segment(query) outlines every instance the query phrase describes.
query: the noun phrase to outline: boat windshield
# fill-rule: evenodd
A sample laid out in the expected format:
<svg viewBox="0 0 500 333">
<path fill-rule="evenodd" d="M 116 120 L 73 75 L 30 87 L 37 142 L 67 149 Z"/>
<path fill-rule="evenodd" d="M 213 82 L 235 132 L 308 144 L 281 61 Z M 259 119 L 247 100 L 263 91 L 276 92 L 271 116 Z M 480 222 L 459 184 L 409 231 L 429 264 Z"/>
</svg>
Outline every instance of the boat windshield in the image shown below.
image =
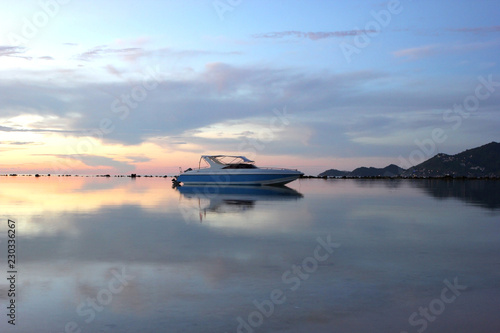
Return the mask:
<svg viewBox="0 0 500 333">
<path fill-rule="evenodd" d="M 230 164 L 223 168 L 224 169 L 253 169 L 257 168 L 256 166 L 252 164 L 240 163 L 236 163 L 234 164 Z"/>
</svg>

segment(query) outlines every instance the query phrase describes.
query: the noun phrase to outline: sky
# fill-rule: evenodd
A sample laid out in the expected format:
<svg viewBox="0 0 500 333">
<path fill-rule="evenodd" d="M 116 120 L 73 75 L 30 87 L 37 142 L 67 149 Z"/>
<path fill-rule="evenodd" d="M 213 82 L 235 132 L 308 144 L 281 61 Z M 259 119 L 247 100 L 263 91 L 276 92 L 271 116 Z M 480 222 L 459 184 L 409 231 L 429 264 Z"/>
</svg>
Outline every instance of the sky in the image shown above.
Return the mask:
<svg viewBox="0 0 500 333">
<path fill-rule="evenodd" d="M 313 176 L 327 169 L 351 170 L 361 166 L 383 167 L 393 163 L 405 168 L 420 163 L 438 153 L 455 154 L 499 139 L 500 117 L 500 73 L 498 65 L 500 50 L 500 1 L 351 1 L 237 0 L 159 1 L 0 0 L 0 173 L 103 174 L 178 174 L 180 168 L 197 166 L 200 155 L 219 154 L 244 155 L 255 160 L 257 165 L 294 168 Z"/>
</svg>

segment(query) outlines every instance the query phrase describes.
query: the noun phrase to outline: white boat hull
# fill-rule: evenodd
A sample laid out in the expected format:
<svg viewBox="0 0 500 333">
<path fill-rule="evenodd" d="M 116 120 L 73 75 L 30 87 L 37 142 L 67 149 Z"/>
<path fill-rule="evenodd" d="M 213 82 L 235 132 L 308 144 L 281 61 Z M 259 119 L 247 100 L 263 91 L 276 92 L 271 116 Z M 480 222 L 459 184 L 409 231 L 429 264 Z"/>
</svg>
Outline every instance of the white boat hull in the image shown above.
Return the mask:
<svg viewBox="0 0 500 333">
<path fill-rule="evenodd" d="M 283 185 L 295 180 L 301 176 L 301 172 L 293 170 L 278 170 L 252 169 L 247 172 L 243 172 L 239 169 L 238 172 L 230 172 L 234 170 L 224 170 L 208 172 L 201 170 L 192 170 L 180 175 L 177 180 L 185 185 Z"/>
</svg>

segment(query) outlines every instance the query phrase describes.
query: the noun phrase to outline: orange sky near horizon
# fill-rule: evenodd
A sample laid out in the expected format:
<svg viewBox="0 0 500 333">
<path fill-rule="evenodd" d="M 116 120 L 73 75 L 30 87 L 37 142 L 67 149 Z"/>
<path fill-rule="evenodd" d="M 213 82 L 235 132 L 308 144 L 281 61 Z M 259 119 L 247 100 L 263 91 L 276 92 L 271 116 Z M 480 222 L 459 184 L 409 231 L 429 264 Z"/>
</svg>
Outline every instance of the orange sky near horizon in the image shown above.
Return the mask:
<svg viewBox="0 0 500 333">
<path fill-rule="evenodd" d="M 247 151 L 232 150 L 210 152 L 208 145 L 204 145 L 203 140 L 209 141 L 214 138 L 224 138 L 235 139 L 244 125 L 228 125 L 223 131 L 217 126 L 200 129 L 195 135 L 201 139 L 200 143 L 172 143 L 170 139 L 160 138 L 150 139 L 136 145 L 125 145 L 121 143 L 107 142 L 106 137 L 66 135 L 55 133 L 35 132 L 44 118 L 21 115 L 2 121 L 17 130 L 0 132 L 0 149 L 2 153 L 0 161 L 0 173 L 5 174 L 15 173 L 20 174 L 75 174 L 88 175 L 111 174 L 128 174 L 132 173 L 160 175 L 178 175 L 180 168 L 197 167 L 201 154 L 212 154 L 243 155 L 255 160 L 257 166 L 284 167 L 298 169 L 308 175 L 314 175 L 331 168 L 350 170 L 369 162 L 371 166 L 383 167 L 396 161 L 386 158 L 334 158 L 329 157 L 304 159 L 297 156 L 281 155 L 265 155 L 267 145 L 275 144 L 293 135 L 294 127 L 274 131 L 271 138 L 255 137 L 253 144 L 247 143 L 243 146 Z M 265 127 L 250 123 L 245 128 L 251 128 L 259 134 Z M 304 136 L 302 144 L 307 145 L 307 134 L 303 133 L 295 137 Z M 245 142 L 242 141 L 234 147 L 238 148 Z"/>
</svg>

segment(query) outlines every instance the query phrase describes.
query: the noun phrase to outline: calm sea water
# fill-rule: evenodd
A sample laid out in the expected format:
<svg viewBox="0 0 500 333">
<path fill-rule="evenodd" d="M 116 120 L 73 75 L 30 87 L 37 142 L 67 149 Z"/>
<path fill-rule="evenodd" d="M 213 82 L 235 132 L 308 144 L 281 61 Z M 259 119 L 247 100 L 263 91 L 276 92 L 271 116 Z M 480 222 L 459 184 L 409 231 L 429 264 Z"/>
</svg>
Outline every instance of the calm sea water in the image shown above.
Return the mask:
<svg viewBox="0 0 500 333">
<path fill-rule="evenodd" d="M 0 177 L 0 233 L 1 301 L 0 332 L 409 332 L 500 332 L 500 181 L 358 180 L 302 180 L 291 183 L 288 188 L 188 188 L 172 189 L 170 180 L 161 178 Z M 8 268 L 8 218 L 15 233 L 15 266 Z M 11 300 L 15 301 L 15 326 L 8 323 L 9 317 Z"/>
</svg>

